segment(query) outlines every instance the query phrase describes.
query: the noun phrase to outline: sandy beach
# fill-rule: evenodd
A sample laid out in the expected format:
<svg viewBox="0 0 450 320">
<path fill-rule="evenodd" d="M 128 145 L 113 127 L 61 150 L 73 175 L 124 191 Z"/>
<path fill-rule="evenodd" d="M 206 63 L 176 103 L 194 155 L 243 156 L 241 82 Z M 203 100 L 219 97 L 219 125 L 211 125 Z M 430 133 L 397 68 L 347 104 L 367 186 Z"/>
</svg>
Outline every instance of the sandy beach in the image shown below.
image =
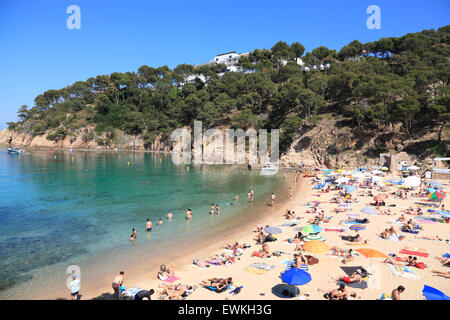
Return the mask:
<svg viewBox="0 0 450 320">
<path fill-rule="evenodd" d="M 373 248 L 387 254 L 394 253 L 398 256 L 407 256 L 398 253 L 402 248 L 424 248 L 428 254 L 427 258 L 418 256 L 418 261 L 425 263 L 426 269 L 413 268 L 414 277 L 404 277 L 392 274 L 390 264 L 382 263 L 384 258 L 367 258 L 362 255 L 355 256 L 353 261 L 346 264 L 341 263 L 341 258 L 324 253 L 311 255 L 319 259 L 319 263 L 308 267 L 313 281 L 299 287 L 302 298 L 324 300 L 322 290 L 330 290 L 338 287 L 335 278 L 346 275 L 341 266 L 360 266 L 371 273 L 365 289 L 348 288 L 358 294 L 356 299 L 367 300 L 379 299 L 383 293 L 388 294 L 399 285 L 403 285 L 406 289 L 401 299 L 423 300 L 422 290 L 425 283 L 448 294 L 450 286 L 447 279 L 433 275 L 431 270 L 448 271 L 436 258 L 448 252 L 449 244 L 445 241 L 448 237 L 448 223 L 419 223 L 423 227 L 419 235 L 404 233 L 405 237 L 402 241 L 385 240 L 377 236 L 400 217 L 402 210 L 410 206 L 416 208 L 415 202 L 424 200 L 410 196 L 406 199 L 398 199 L 391 195 L 385 200 L 387 206 L 382 209 L 391 209 L 390 215 L 366 215 L 359 211 L 373 201 L 373 197 L 357 195 L 363 190 L 359 188 L 353 195 L 357 200 L 348 211 L 335 213 L 338 204 L 329 202 L 338 192 L 318 193 L 312 189 L 311 178 L 302 178 L 295 184 L 292 177 L 288 184 L 292 184 L 293 194 L 292 199 L 288 199 L 288 194 L 277 194 L 277 202 L 274 208 L 269 205 L 269 198 L 261 217 L 238 230 L 231 232 L 220 240 L 187 253 L 183 252 L 164 264 L 175 263 L 175 275 L 180 278 L 176 283 L 198 286 L 186 299 L 191 300 L 239 300 L 249 299 L 253 300 L 298 299 L 298 297 L 283 298 L 273 292 L 273 287 L 283 283 L 279 275 L 284 272 L 286 265 L 280 262 L 293 259 L 295 245 L 282 241 L 293 237 L 297 232 L 296 228 L 308 225 L 308 220 L 314 218 L 315 214 L 307 213 L 306 203 L 315 200 L 320 201 L 326 217 L 331 217 L 328 222 L 323 222 L 319 225 L 324 229 L 320 234 L 326 238 L 325 242 L 330 248 L 334 246 L 345 249 Z M 277 235 L 277 241 L 269 243 L 270 252 L 279 251 L 284 252 L 278 257 L 264 258 L 252 257 L 252 252 L 260 249 L 261 245 L 255 244 L 255 224 L 277 226 L 285 222 L 283 215 L 287 210 L 294 211 L 299 219 L 296 226 L 282 226 L 283 233 Z M 214 254 L 222 254 L 225 246 L 236 242 L 251 245 L 233 264 L 200 269 L 192 264 L 193 259 L 205 260 Z M 144 289 L 152 289 L 156 291 L 151 299 L 159 299 L 159 285 L 164 283 L 157 278 L 157 268 L 138 274 L 129 274 L 126 269 L 124 284 L 126 288 L 137 287 Z M 200 286 L 201 281 L 214 277 L 223 278 L 232 276 L 235 287 L 243 286 L 239 295 L 230 294 L 230 290 L 220 293 L 213 292 Z M 368 218 L 370 223 L 366 224 L 366 229 L 357 232 L 350 230 L 344 222 L 349 214 L 359 215 L 359 218 Z M 107 298 L 112 292 L 109 282 L 105 285 L 89 291 L 81 291 L 84 299 Z M 252 273 L 245 270 L 251 263 L 264 263 L 273 265 L 273 269 L 261 274 Z M 352 245 L 340 239 L 340 235 L 356 235 L 358 232 L 363 239 L 370 240 L 366 245 Z M 443 241 L 419 239 L 416 236 L 440 236 Z M 325 231 L 336 227 L 347 229 L 343 232 Z M 407 219 L 416 220 L 414 215 L 405 215 Z M 431 217 L 424 207 L 424 217 Z M 449 187 L 442 181 L 445 193 Z M 448 208 L 448 197 L 442 203 Z M 392 186 L 388 192 L 397 191 Z M 374 195 L 381 193 L 374 190 Z"/>
</svg>

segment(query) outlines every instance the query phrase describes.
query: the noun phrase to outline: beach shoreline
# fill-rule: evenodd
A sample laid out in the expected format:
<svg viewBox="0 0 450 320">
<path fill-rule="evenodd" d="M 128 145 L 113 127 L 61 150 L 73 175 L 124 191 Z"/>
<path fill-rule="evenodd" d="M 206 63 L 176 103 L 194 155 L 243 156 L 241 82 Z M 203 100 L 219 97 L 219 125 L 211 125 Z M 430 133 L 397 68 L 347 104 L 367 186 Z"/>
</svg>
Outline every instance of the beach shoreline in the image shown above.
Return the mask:
<svg viewBox="0 0 450 320">
<path fill-rule="evenodd" d="M 255 224 L 269 224 L 274 221 L 273 215 L 279 211 L 281 207 L 286 208 L 290 207 L 291 203 L 306 190 L 301 181 L 293 183 L 294 175 L 293 173 L 284 172 L 280 175 L 284 175 L 286 181 L 281 181 L 277 190 L 274 190 L 278 197 L 275 212 L 272 207 L 268 206 L 270 199 L 269 194 L 263 203 L 255 204 L 253 208 L 247 208 L 237 216 L 237 221 L 232 221 L 227 225 L 223 226 L 217 235 L 206 234 L 196 239 L 194 244 L 190 244 L 182 248 L 169 248 L 166 253 L 159 255 L 157 261 L 140 261 L 132 268 L 125 268 L 125 283 L 127 287 L 138 286 L 144 287 L 149 286 L 153 286 L 156 288 L 159 281 L 156 277 L 160 265 L 163 264 L 175 263 L 177 270 L 187 270 L 192 271 L 191 261 L 195 258 L 202 259 L 221 251 L 223 246 L 236 241 L 236 239 L 245 239 L 248 234 L 250 229 L 254 229 Z M 82 290 L 83 300 L 88 299 L 102 299 L 112 292 L 108 279 L 114 277 L 114 274 L 110 274 L 101 279 L 88 282 L 84 281 L 82 275 Z M 61 299 L 67 299 L 67 288 L 61 288 L 44 292 L 37 297 L 32 296 L 30 299 L 42 299 L 46 300 Z M 290 184 L 293 188 L 293 195 L 292 200 L 288 198 L 288 188 Z M 242 197 L 240 201 L 248 201 L 247 196 L 244 200 Z M 247 240 L 247 244 L 252 242 Z"/>
</svg>

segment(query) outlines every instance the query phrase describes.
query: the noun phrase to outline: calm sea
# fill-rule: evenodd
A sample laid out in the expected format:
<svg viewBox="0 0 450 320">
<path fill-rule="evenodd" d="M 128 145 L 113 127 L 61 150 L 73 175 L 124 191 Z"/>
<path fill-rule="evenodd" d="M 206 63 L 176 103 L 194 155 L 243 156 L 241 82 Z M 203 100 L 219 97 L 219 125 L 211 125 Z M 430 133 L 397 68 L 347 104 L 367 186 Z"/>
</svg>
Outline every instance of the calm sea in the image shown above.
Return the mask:
<svg viewBox="0 0 450 320">
<path fill-rule="evenodd" d="M 267 177 L 238 166 L 189 166 L 173 164 L 169 155 L 154 153 L 97 152 L 33 150 L 22 156 L 8 154 L 5 147 L 0 152 L 0 299 L 36 297 L 36 292 L 50 288 L 57 280 L 62 287 L 68 275 L 65 268 L 72 264 L 79 265 L 92 274 L 115 273 L 118 269 L 132 264 L 142 257 L 155 257 L 171 247 L 212 231 L 243 215 L 250 206 L 246 193 L 253 188 L 255 192 L 255 202 L 266 197 L 284 182 L 278 176 Z M 221 216 L 209 216 L 210 203 L 220 204 Z M 193 219 L 189 223 L 183 218 L 188 207 L 193 210 Z M 137 229 L 137 241 L 133 245 L 129 239 L 132 227 Z M 149 235 L 145 230 L 145 224 L 148 217 L 153 223 L 153 231 Z M 167 221 L 166 215 L 170 211 L 176 216 L 173 222 Z M 157 226 L 158 219 L 163 218 L 163 225 Z M 234 200 L 235 193 L 240 196 L 239 202 Z"/>
</svg>

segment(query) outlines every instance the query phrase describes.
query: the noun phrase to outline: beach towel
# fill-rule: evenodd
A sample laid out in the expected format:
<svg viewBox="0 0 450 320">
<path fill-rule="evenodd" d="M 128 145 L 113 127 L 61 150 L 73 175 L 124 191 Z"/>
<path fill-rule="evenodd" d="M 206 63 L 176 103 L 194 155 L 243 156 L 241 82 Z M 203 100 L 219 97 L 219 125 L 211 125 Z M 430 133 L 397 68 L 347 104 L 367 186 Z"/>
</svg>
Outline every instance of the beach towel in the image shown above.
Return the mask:
<svg viewBox="0 0 450 320">
<path fill-rule="evenodd" d="M 364 281 L 364 279 L 360 282 L 356 282 L 348 283 L 344 281 L 341 280 L 337 281 L 337 285 L 344 284 L 348 287 L 360 289 L 364 289 L 368 288 L 367 279 L 367 277 Z"/>
<path fill-rule="evenodd" d="M 395 276 L 402 277 L 415 280 L 419 279 L 419 276 L 415 274 L 412 270 L 407 267 L 401 266 L 396 266 L 389 264 L 389 267 L 391 271 Z"/>
<path fill-rule="evenodd" d="M 428 254 L 425 249 L 421 249 L 405 248 L 399 251 L 399 253 L 403 254 L 412 255 L 423 257 L 428 257 Z"/>
<path fill-rule="evenodd" d="M 227 286 L 219 290 L 215 287 L 211 286 L 203 286 L 204 288 L 217 293 L 221 293 L 229 289 L 231 287 Z"/>
<path fill-rule="evenodd" d="M 133 287 L 129 289 L 125 289 L 122 293 L 124 295 L 132 299 L 134 299 L 135 295 L 140 291 L 143 289 L 137 287 Z"/>
<path fill-rule="evenodd" d="M 335 227 L 331 227 L 329 228 L 325 228 L 325 231 L 331 232 L 332 231 L 339 232 L 343 232 L 346 230 L 343 228 Z"/>
<path fill-rule="evenodd" d="M 269 271 L 267 270 L 266 270 L 250 267 L 246 267 L 244 270 L 251 273 L 258 274 L 263 274 Z"/>
<path fill-rule="evenodd" d="M 392 298 L 391 294 L 387 294 L 383 293 L 380 298 L 379 300 L 392 300 Z"/>
<path fill-rule="evenodd" d="M 262 263 L 253 263 L 248 266 L 248 267 L 253 268 L 269 271 L 273 269 L 275 266 L 270 264 Z"/>
<path fill-rule="evenodd" d="M 173 283 L 175 281 L 180 280 L 180 278 L 176 276 L 171 276 L 173 277 L 169 277 L 163 281 L 166 282 Z"/>
</svg>

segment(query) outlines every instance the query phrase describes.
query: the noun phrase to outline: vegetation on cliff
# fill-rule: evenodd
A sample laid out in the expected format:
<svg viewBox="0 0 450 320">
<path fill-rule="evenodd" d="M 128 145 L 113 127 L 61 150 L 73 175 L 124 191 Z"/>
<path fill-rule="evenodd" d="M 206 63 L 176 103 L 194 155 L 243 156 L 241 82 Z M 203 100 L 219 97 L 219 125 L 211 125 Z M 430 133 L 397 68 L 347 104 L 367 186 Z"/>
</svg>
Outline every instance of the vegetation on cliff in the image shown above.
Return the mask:
<svg viewBox="0 0 450 320">
<path fill-rule="evenodd" d="M 114 141 L 114 132 L 118 129 L 130 135 L 140 135 L 148 145 L 159 135 L 166 136 L 176 128 L 192 125 L 194 120 L 202 120 L 204 128 L 222 125 L 244 128 L 281 128 L 281 146 L 284 151 L 299 133 L 299 128 L 304 121 L 311 123 L 320 119 L 321 115 L 326 114 L 346 119 L 344 125 L 359 129 L 382 130 L 399 122 L 407 138 L 414 139 L 425 127 L 436 131 L 436 149 L 440 150 L 442 132 L 450 116 L 450 92 L 449 88 L 450 72 L 450 25 L 434 30 L 426 30 L 396 38 L 385 38 L 364 44 L 354 40 L 339 51 L 329 49 L 323 46 L 306 53 L 304 47 L 299 43 L 288 44 L 280 41 L 270 49 L 257 49 L 240 59 L 239 64 L 244 72 L 227 72 L 224 65 L 205 65 L 198 67 L 182 63 L 172 70 L 166 66 L 155 68 L 144 65 L 135 72 L 100 75 L 58 90 L 52 89 L 37 96 L 32 107 L 24 105 L 18 111 L 19 121 L 8 123 L 10 129 L 35 136 L 50 132 L 46 138 L 56 141 L 82 133 L 86 141 L 97 139 L 100 144 L 111 145 Z M 297 62 L 299 57 L 309 66 L 329 63 L 331 67 L 325 71 L 315 70 L 305 72 Z M 194 81 L 185 82 L 189 76 L 197 76 Z M 94 127 L 96 132 L 84 130 L 88 127 Z M 199 80 L 202 74 L 206 81 Z"/>
</svg>

